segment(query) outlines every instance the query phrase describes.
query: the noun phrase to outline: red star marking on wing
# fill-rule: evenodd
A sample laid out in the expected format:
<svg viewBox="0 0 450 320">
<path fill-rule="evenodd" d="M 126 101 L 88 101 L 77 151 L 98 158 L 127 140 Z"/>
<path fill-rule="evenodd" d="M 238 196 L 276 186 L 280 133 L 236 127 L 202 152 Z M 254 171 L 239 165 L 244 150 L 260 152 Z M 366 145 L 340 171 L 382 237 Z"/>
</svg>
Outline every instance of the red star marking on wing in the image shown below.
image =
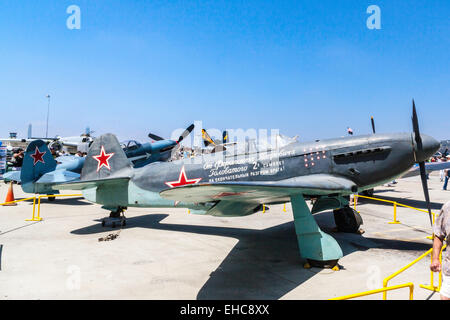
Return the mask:
<svg viewBox="0 0 450 320">
<path fill-rule="evenodd" d="M 172 188 L 174 187 L 181 186 L 185 185 L 198 183 L 203 178 L 187 179 L 184 166 L 183 166 L 180 173 L 179 177 L 177 181 L 165 182 L 165 184 Z"/>
<path fill-rule="evenodd" d="M 94 159 L 98 161 L 97 173 L 102 167 L 106 167 L 109 170 L 111 170 L 109 163 L 109 159 L 114 155 L 114 153 L 110 153 L 106 154 L 104 147 L 102 145 L 100 154 L 96 156 L 92 156 Z"/>
<path fill-rule="evenodd" d="M 33 165 L 36 165 L 37 162 L 41 162 L 45 164 L 43 157 L 46 152 L 47 151 L 42 152 L 41 153 L 36 145 L 35 153 L 31 155 L 30 155 L 33 159 Z"/>
</svg>

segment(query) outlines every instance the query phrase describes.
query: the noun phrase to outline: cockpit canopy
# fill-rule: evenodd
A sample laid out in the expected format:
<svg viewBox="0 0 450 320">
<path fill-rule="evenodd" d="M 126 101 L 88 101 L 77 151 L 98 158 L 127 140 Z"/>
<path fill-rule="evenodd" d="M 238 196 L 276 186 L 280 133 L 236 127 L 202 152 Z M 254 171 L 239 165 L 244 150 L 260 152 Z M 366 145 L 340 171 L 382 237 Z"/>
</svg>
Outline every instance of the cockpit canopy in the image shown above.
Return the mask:
<svg viewBox="0 0 450 320">
<path fill-rule="evenodd" d="M 135 150 L 141 147 L 142 144 L 135 140 L 125 140 L 120 143 L 121 148 L 128 151 Z"/>
</svg>

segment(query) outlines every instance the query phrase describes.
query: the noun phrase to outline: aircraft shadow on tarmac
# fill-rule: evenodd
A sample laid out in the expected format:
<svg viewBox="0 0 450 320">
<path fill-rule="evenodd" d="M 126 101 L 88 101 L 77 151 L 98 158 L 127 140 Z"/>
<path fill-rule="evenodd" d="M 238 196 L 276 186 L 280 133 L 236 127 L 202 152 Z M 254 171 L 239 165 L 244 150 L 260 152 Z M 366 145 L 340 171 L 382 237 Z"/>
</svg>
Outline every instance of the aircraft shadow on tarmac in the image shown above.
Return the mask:
<svg viewBox="0 0 450 320">
<path fill-rule="evenodd" d="M 293 221 L 274 226 L 263 230 L 257 230 L 240 228 L 175 224 L 160 223 L 169 215 L 165 214 L 150 214 L 142 216 L 127 218 L 127 225 L 124 229 L 135 227 L 180 232 L 186 232 L 207 235 L 212 235 L 235 238 L 240 240 L 229 253 L 216 270 L 211 273 L 210 277 L 197 294 L 197 299 L 278 299 L 297 287 L 322 270 L 317 268 L 307 269 L 302 268 L 305 261 L 299 255 L 298 248 Z M 329 232 L 335 226 L 331 211 L 315 215 L 318 223 L 325 232 L 330 233 L 339 243 L 345 255 L 356 251 L 367 250 L 371 248 L 410 250 L 428 250 L 430 246 L 423 243 L 409 242 L 382 239 L 368 238 L 355 234 L 337 233 Z M 71 231 L 71 233 L 76 235 L 102 233 L 108 230 L 117 230 L 103 227 L 98 223 L 87 227 Z"/>
</svg>

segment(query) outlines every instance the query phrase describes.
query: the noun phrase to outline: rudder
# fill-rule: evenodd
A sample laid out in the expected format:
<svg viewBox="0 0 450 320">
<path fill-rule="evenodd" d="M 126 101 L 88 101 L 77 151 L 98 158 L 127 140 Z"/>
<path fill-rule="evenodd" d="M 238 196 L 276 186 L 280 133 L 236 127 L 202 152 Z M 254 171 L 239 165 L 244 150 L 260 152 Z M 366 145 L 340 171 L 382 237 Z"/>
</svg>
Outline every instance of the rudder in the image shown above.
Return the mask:
<svg viewBox="0 0 450 320">
<path fill-rule="evenodd" d="M 51 153 L 46 144 L 43 140 L 34 140 L 28 145 L 24 157 L 20 177 L 23 191 L 28 193 L 32 193 L 36 192 L 34 183 L 41 178 L 44 174 L 55 170 L 57 163 L 54 159 Z"/>
<path fill-rule="evenodd" d="M 92 144 L 86 157 L 84 165 L 81 172 L 81 181 L 104 179 L 115 177 L 126 177 L 130 175 L 132 166 L 115 135 L 111 134 L 104 134 L 95 139 Z"/>
</svg>

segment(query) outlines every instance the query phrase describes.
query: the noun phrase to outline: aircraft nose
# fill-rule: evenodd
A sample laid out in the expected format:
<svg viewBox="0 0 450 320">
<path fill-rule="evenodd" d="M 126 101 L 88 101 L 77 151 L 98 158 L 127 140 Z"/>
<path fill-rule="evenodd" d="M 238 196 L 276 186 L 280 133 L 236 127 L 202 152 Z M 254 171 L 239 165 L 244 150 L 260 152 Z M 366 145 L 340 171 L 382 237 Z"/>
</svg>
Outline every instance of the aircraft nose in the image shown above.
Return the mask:
<svg viewBox="0 0 450 320">
<path fill-rule="evenodd" d="M 415 145 L 416 158 L 417 162 L 421 162 L 426 160 L 433 156 L 439 149 L 440 148 L 440 144 L 437 140 L 430 136 L 423 134 L 421 134 L 422 141 L 422 145 L 423 147 L 421 151 L 417 150 L 417 145 Z"/>
</svg>

